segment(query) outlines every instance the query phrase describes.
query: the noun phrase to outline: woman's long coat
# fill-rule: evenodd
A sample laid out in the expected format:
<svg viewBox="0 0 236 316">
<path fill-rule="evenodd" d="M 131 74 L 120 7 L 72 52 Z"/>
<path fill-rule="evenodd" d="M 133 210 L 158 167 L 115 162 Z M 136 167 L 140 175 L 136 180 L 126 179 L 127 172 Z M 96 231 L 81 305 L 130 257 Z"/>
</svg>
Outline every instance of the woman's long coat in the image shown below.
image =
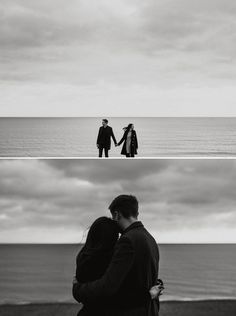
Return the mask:
<svg viewBox="0 0 236 316">
<path fill-rule="evenodd" d="M 138 144 L 137 135 L 135 130 L 132 130 L 131 135 L 131 156 L 133 155 L 137 155 Z M 121 152 L 122 155 L 126 155 L 127 154 L 126 147 L 127 140 L 128 130 L 126 130 L 122 138 L 119 142 L 118 145 L 120 145 L 124 142 Z"/>
</svg>

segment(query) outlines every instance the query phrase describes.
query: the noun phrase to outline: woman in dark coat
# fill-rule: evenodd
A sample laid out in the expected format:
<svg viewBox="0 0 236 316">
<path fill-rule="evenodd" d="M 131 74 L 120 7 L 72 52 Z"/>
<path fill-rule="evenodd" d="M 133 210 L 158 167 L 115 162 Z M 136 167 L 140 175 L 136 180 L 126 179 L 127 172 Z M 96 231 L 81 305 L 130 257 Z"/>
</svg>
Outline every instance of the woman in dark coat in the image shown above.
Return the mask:
<svg viewBox="0 0 236 316">
<path fill-rule="evenodd" d="M 124 142 L 122 149 L 121 154 L 126 156 L 127 157 L 135 157 L 133 156 L 137 155 L 138 143 L 136 131 L 134 129 L 134 125 L 130 123 L 127 127 L 124 128 L 124 134 L 122 138 L 118 143 L 117 145 L 119 146 L 120 145 Z"/>
<path fill-rule="evenodd" d="M 113 253 L 114 247 L 118 239 L 119 234 L 117 225 L 112 219 L 105 217 L 99 217 L 91 226 L 84 246 L 77 256 L 76 261 L 76 280 L 79 282 L 84 283 L 96 280 L 102 277 L 106 270 L 111 260 Z M 106 314 L 106 310 L 107 302 L 100 302 L 83 302 L 83 308 L 79 311 L 78 316 L 88 316 L 101 315 Z"/>
</svg>

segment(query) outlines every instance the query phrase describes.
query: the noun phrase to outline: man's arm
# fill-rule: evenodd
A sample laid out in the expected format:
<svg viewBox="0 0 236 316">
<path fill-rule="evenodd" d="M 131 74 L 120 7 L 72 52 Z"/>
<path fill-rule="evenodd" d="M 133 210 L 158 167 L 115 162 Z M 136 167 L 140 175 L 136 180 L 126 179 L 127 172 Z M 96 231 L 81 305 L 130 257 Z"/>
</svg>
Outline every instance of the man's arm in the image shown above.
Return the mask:
<svg viewBox="0 0 236 316">
<path fill-rule="evenodd" d="M 97 143 L 96 143 L 98 147 L 100 140 L 101 127 L 100 126 L 98 133 L 97 139 Z"/>
<path fill-rule="evenodd" d="M 113 132 L 113 129 L 111 127 L 111 136 L 113 140 L 115 145 L 117 144 L 117 142 Z"/>
<path fill-rule="evenodd" d="M 116 249 L 111 262 L 107 270 L 101 279 L 92 282 L 86 283 L 79 283 L 73 284 L 73 296 L 78 302 L 91 301 L 95 300 L 109 297 L 114 295 L 118 291 L 121 286 L 133 263 L 134 257 L 134 251 L 130 241 L 126 237 L 121 237 L 117 244 Z"/>
</svg>

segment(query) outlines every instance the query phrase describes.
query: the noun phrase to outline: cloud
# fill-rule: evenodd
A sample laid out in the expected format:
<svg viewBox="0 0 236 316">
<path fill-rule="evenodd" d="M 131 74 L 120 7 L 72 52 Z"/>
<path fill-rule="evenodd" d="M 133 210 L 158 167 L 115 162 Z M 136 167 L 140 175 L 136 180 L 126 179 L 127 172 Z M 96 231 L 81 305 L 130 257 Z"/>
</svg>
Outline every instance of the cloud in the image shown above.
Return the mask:
<svg viewBox="0 0 236 316">
<path fill-rule="evenodd" d="M 108 206 L 114 197 L 123 193 L 136 195 L 140 202 L 140 218 L 159 241 L 165 242 L 187 242 L 191 241 L 198 242 L 221 241 L 236 242 L 231 236 L 236 224 L 235 200 L 236 180 L 236 163 L 232 160 L 136 160 L 129 162 L 122 160 L 81 160 L 0 160 L 0 225 L 1 229 L 0 242 L 48 242 L 48 236 L 54 242 L 77 242 L 81 239 L 83 234 L 95 218 L 104 215 L 109 215 Z M 219 233 L 228 231 L 225 236 Z M 28 238 L 31 231 L 33 239 Z M 33 231 L 38 231 L 34 238 Z M 211 236 L 207 233 L 211 231 Z"/>
<path fill-rule="evenodd" d="M 65 115 L 94 116 L 109 112 L 110 116 L 131 115 L 135 113 L 139 116 L 176 116 L 201 115 L 209 116 L 236 115 L 234 109 L 235 87 L 235 20 L 236 6 L 233 0 L 202 1 L 186 0 L 155 1 L 151 0 L 113 1 L 104 0 L 97 2 L 93 0 L 86 1 L 71 0 L 69 4 L 59 0 L 42 1 L 15 0 L 0 2 L 0 18 L 1 22 L 0 37 L 1 52 L 0 57 L 2 94 L 0 101 L 0 114 L 6 116 L 61 116 Z M 99 109 L 98 114 L 94 104 Z"/>
<path fill-rule="evenodd" d="M 63 160 L 47 160 L 46 163 L 54 167 L 59 170 L 63 170 L 66 175 L 72 177 L 78 177 L 84 179 L 88 179 L 94 183 L 103 183 L 105 184 L 113 182 L 137 182 L 141 178 L 145 176 L 149 176 L 150 174 L 157 173 L 168 167 L 168 163 L 164 160 L 160 160 L 158 164 L 152 159 L 148 164 L 146 160 L 126 161 L 126 163 L 122 163 L 118 160 L 109 160 L 104 164 L 103 160 L 99 160 L 95 162 L 94 160 L 80 160 L 79 164 L 77 160 Z"/>
</svg>

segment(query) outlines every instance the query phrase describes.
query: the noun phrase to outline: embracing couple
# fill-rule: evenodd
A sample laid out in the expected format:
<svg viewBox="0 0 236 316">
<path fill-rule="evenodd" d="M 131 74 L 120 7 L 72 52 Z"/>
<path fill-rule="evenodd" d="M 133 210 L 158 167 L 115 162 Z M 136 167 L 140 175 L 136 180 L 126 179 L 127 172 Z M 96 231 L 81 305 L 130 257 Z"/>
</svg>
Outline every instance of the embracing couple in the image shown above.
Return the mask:
<svg viewBox="0 0 236 316">
<path fill-rule="evenodd" d="M 111 138 L 113 139 L 115 146 L 118 146 L 124 143 L 122 149 L 121 154 L 126 156 L 127 157 L 133 157 L 137 154 L 138 144 L 137 135 L 135 130 L 134 129 L 134 125 L 131 123 L 126 127 L 123 128 L 124 132 L 123 136 L 119 142 L 117 143 L 116 139 L 114 135 L 112 127 L 108 126 L 108 122 L 107 118 L 102 120 L 102 125 L 99 129 L 97 140 L 97 147 L 99 151 L 99 157 L 103 157 L 102 156 L 104 150 L 105 157 L 108 157 L 108 151 L 110 150 L 111 146 Z"/>
<path fill-rule="evenodd" d="M 73 297 L 79 302 L 83 304 L 83 308 L 78 313 L 79 316 L 95 316 L 99 315 L 108 316 L 157 316 L 159 309 L 159 297 L 164 289 L 162 280 L 158 279 L 159 261 L 159 252 L 157 244 L 155 240 L 138 219 L 138 202 L 135 196 L 129 195 L 120 195 L 113 200 L 109 207 L 111 213 L 112 219 L 107 217 L 100 217 L 93 223 L 89 230 L 85 244 L 79 253 L 76 260 L 76 275 L 73 282 Z"/>
</svg>

